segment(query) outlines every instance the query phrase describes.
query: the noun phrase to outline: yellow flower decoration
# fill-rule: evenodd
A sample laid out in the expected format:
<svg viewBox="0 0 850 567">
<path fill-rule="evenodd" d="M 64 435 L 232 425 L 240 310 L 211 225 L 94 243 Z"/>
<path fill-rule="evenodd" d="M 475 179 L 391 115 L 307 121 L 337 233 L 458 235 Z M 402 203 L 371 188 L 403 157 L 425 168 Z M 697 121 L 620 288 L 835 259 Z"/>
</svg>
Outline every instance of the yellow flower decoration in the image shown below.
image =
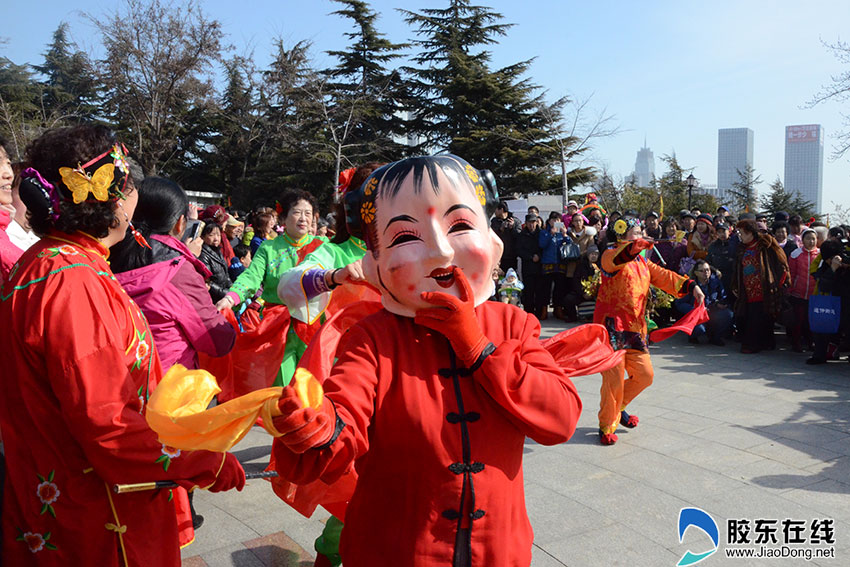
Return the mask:
<svg viewBox="0 0 850 567">
<path fill-rule="evenodd" d="M 628 229 L 628 224 L 622 219 L 618 219 L 614 224 L 613 228 L 615 233 L 621 236 L 625 234 Z"/>
<path fill-rule="evenodd" d="M 485 207 L 487 198 L 484 189 L 483 185 L 479 183 L 474 184 L 476 195 L 481 205 Z"/>
<path fill-rule="evenodd" d="M 59 172 L 62 178 L 63 183 L 71 190 L 74 204 L 78 204 L 86 200 L 90 192 L 98 201 L 108 201 L 108 190 L 114 180 L 114 176 L 115 164 L 105 164 L 99 168 L 90 177 L 83 169 L 72 169 L 68 167 L 63 167 L 59 168 Z"/>
<path fill-rule="evenodd" d="M 364 189 L 364 193 L 366 196 L 370 196 L 372 194 L 376 187 L 378 182 L 377 178 L 372 177 L 366 185 Z"/>
<path fill-rule="evenodd" d="M 367 202 L 362 205 L 360 211 L 361 217 L 364 223 L 370 224 L 374 221 L 376 210 L 373 203 Z"/>
<path fill-rule="evenodd" d="M 467 164 L 465 167 L 465 171 L 472 182 L 474 184 L 479 182 L 479 176 L 477 172 L 471 165 Z"/>
</svg>

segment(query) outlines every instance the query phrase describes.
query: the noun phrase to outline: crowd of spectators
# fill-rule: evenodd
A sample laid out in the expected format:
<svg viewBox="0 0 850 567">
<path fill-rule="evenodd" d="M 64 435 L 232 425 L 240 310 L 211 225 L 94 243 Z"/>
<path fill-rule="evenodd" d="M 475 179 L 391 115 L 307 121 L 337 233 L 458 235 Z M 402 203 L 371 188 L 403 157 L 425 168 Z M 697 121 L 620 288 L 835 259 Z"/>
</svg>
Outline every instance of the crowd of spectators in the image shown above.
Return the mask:
<svg viewBox="0 0 850 567">
<path fill-rule="evenodd" d="M 651 210 L 642 216 L 634 210 L 604 212 L 601 207 L 580 209 L 576 201 L 569 201 L 565 215 L 554 211 L 542 217 L 536 206 L 529 207 L 521 223 L 503 203 L 490 224 L 506 245 L 500 268 L 516 268 L 523 282 L 522 307 L 542 320 L 552 316 L 568 322 L 585 321 L 592 312 L 582 308 L 594 301 L 592 279 L 599 270 L 599 253 L 617 241 L 611 228 L 618 218 L 639 220 L 645 237 L 655 243 L 646 253 L 648 260 L 695 279 L 704 292 L 711 321 L 696 327 L 688 340 L 696 345 L 702 340 L 718 346 L 733 338 L 740 343 L 742 354 L 777 349 L 776 333 L 787 335 L 788 346 L 796 352 L 810 352 L 809 365 L 838 359 L 850 324 L 850 249 L 847 238 L 850 226 L 827 227 L 824 223 L 779 211 L 776 215 L 743 213 L 737 218 L 723 205 L 713 215 L 697 210 L 683 210 L 671 218 Z M 685 297 L 676 300 L 657 322 L 664 325 L 667 313 L 678 319 L 693 308 L 693 298 Z M 811 330 L 810 319 L 827 320 L 838 331 L 820 334 Z M 834 297 L 827 308 L 809 305 L 813 295 Z"/>
</svg>

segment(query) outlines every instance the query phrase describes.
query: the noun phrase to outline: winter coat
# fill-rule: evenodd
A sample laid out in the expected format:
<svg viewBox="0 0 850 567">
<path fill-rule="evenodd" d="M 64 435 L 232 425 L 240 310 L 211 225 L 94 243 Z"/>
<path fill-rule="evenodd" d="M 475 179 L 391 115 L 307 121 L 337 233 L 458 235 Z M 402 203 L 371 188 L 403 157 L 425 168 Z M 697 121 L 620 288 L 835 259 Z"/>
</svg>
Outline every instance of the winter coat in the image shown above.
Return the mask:
<svg viewBox="0 0 850 567">
<path fill-rule="evenodd" d="M 755 237 L 757 241 L 755 245 L 758 257 L 759 273 L 765 313 L 773 317 L 778 317 L 783 308 L 783 300 L 784 292 L 789 284 L 789 270 L 787 260 L 784 253 L 772 236 L 764 234 L 760 234 Z M 733 287 L 733 291 L 737 298 L 735 306 L 735 314 L 739 317 L 745 316 L 747 298 L 744 282 L 744 273 L 742 269 L 743 256 L 750 246 L 740 243 L 737 251 L 736 272 Z"/>
<path fill-rule="evenodd" d="M 554 235 L 548 227 L 545 227 L 539 231 L 538 244 L 542 250 L 541 261 L 544 264 L 557 264 L 561 263 L 559 252 L 561 244 L 567 239 L 561 232 L 556 230 Z"/>
<path fill-rule="evenodd" d="M 116 278 L 128 294 L 139 306 L 147 318 L 164 370 L 178 363 L 190 369 L 198 368 L 198 351 L 214 357 L 226 355 L 233 348 L 237 332 L 215 308 L 205 285 L 202 266 L 196 265 L 187 254 L 161 242 L 154 236 L 150 241 L 154 256 L 154 264 L 116 274 Z"/>
<path fill-rule="evenodd" d="M 788 259 L 790 274 L 790 284 L 789 295 L 802 299 L 807 299 L 814 293 L 816 284 L 814 277 L 811 274 L 812 263 L 819 254 L 819 249 L 815 248 L 810 251 L 803 248 L 796 248 L 790 255 Z"/>
<path fill-rule="evenodd" d="M 698 279 L 694 280 L 704 293 L 705 297 L 705 304 L 706 308 L 712 308 L 718 303 L 727 303 L 727 296 L 726 291 L 720 279 L 713 272 L 706 283 L 699 283 Z M 693 292 L 684 297 L 693 305 Z"/>
<path fill-rule="evenodd" d="M 217 302 L 226 295 L 229 289 L 233 285 L 228 273 L 228 266 L 225 262 L 220 250 L 204 244 L 202 248 L 200 259 L 203 263 L 210 271 L 212 275 L 208 282 L 209 284 L 209 294 L 214 302 Z"/>
<path fill-rule="evenodd" d="M 540 230 L 529 231 L 527 228 L 523 228 L 517 238 L 517 248 L 518 256 L 522 261 L 522 277 L 524 281 L 527 276 L 536 276 L 541 273 L 542 261 L 542 251 L 539 244 L 539 236 Z M 533 261 L 534 254 L 538 256 L 537 261 Z"/>
<path fill-rule="evenodd" d="M 723 240 L 717 239 L 709 245 L 706 260 L 711 266 L 720 272 L 721 281 L 723 282 L 724 287 L 729 288 L 732 284 L 735 267 L 735 256 L 730 239 Z"/>
<path fill-rule="evenodd" d="M 650 250 L 647 252 L 649 260 L 655 263 L 660 264 L 667 269 L 678 273 L 679 265 L 682 258 L 685 254 L 686 248 L 684 244 L 677 240 L 660 240 L 655 243 L 655 250 Z M 659 253 L 666 263 L 666 266 L 659 260 L 656 251 Z"/>
<path fill-rule="evenodd" d="M 497 217 L 491 218 L 490 226 L 502 241 L 504 246 L 502 257 L 503 260 L 512 260 L 516 259 L 518 255 L 517 246 L 517 239 L 521 230 L 521 222 L 516 218 L 510 215 L 503 220 Z M 513 220 L 513 227 L 509 226 L 508 220 Z"/>
</svg>

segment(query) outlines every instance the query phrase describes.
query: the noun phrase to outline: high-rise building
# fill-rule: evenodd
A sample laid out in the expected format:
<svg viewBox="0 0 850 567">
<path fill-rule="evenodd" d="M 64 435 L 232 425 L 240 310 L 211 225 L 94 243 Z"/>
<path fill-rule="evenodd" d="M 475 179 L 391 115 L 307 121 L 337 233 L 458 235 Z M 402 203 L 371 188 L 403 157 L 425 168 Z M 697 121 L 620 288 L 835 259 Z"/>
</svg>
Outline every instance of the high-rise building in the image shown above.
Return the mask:
<svg viewBox="0 0 850 567">
<path fill-rule="evenodd" d="M 822 125 L 794 125 L 786 127 L 785 136 L 785 190 L 791 193 L 798 193 L 804 199 L 813 203 L 818 214 L 822 211 L 823 162 L 824 141 Z"/>
<path fill-rule="evenodd" d="M 655 176 L 655 171 L 654 154 L 646 145 L 646 139 L 644 145 L 637 153 L 633 178 L 634 182 L 641 187 L 648 187 Z"/>
<path fill-rule="evenodd" d="M 733 184 L 741 179 L 737 171 L 744 172 L 748 166 L 753 167 L 754 132 L 748 128 L 728 128 L 718 130 L 718 158 L 717 189 L 720 201 L 731 201 L 729 190 L 733 188 Z"/>
</svg>

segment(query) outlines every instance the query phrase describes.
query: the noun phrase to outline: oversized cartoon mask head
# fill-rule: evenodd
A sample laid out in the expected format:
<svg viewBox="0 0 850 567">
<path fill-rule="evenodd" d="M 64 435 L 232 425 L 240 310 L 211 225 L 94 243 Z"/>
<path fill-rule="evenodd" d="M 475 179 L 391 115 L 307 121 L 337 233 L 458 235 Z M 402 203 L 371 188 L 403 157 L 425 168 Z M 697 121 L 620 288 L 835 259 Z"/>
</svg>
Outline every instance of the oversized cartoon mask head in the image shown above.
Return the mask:
<svg viewBox="0 0 850 567">
<path fill-rule="evenodd" d="M 502 242 L 489 227 L 489 216 L 498 201 L 495 181 L 489 171 L 480 172 L 455 155 L 410 158 L 386 165 L 372 173 L 357 191 L 349 191 L 346 197 L 347 223 L 352 234 L 363 237 L 369 251 L 364 258 L 363 265 L 367 280 L 381 291 L 383 306 L 392 313 L 412 317 L 419 308 L 433 307 L 421 299 L 422 292 L 433 291 L 459 296 L 459 285 L 452 274 L 452 265 L 463 271 L 471 286 L 476 307 L 487 300 L 494 292 L 493 271 L 503 252 Z"/>
</svg>

